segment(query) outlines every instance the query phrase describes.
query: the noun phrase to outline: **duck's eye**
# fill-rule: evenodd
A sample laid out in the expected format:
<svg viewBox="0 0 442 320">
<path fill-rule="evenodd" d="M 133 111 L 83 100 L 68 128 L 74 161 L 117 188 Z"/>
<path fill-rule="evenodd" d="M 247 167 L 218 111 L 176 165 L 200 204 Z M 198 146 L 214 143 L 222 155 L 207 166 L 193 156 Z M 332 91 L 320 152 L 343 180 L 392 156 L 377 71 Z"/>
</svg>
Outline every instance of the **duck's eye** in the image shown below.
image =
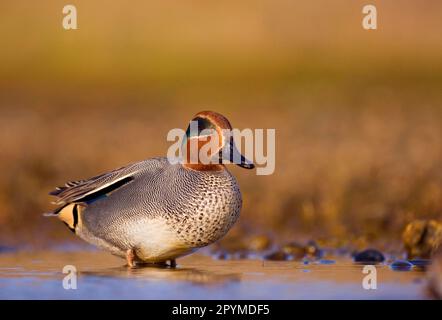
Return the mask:
<svg viewBox="0 0 442 320">
<path fill-rule="evenodd" d="M 195 136 L 199 136 L 202 131 L 205 130 L 215 129 L 214 125 L 208 120 L 204 118 L 197 117 L 193 119 L 192 120 L 188 127 L 186 131 L 186 135 L 188 139 L 189 138 Z"/>
</svg>

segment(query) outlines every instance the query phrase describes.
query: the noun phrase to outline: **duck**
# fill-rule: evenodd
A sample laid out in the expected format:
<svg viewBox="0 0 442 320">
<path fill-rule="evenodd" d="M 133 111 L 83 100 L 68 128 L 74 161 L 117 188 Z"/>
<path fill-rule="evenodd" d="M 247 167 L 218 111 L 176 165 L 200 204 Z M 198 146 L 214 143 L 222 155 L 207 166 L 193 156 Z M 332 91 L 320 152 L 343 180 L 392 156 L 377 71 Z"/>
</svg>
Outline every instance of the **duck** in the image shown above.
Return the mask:
<svg viewBox="0 0 442 320">
<path fill-rule="evenodd" d="M 254 164 L 238 151 L 231 133 L 233 127 L 224 115 L 211 111 L 203 111 L 196 114 L 191 120 L 182 140 L 181 149 L 183 156 L 172 159 L 168 157 L 157 157 L 132 163 L 84 180 L 70 181 L 50 192 L 57 199 L 53 202 L 58 208 L 45 215 L 57 217 L 74 233 L 87 242 L 124 259 L 129 267 L 134 267 L 139 264 L 168 264 L 172 267 L 176 267 L 176 259 L 192 253 L 221 239 L 232 227 L 238 219 L 242 206 L 242 195 L 237 181 L 227 168 L 227 164 L 233 163 L 245 169 L 254 169 Z M 191 156 L 190 146 L 197 145 L 198 151 L 211 141 L 213 146 L 207 154 L 210 162 Z"/>
</svg>

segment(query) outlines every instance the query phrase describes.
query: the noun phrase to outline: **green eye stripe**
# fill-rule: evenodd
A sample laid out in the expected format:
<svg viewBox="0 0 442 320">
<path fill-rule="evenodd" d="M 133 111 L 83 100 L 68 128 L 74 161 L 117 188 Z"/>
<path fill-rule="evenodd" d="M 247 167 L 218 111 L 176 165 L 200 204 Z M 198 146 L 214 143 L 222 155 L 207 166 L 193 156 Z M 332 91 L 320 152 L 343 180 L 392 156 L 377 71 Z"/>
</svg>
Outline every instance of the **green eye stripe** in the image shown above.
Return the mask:
<svg viewBox="0 0 442 320">
<path fill-rule="evenodd" d="M 192 122 L 197 120 L 198 126 L 198 132 L 190 132 L 190 124 L 188 127 L 186 131 L 186 137 L 199 136 L 200 132 L 207 129 L 215 129 L 215 126 L 208 120 L 204 118 L 197 117 L 192 120 Z"/>
</svg>

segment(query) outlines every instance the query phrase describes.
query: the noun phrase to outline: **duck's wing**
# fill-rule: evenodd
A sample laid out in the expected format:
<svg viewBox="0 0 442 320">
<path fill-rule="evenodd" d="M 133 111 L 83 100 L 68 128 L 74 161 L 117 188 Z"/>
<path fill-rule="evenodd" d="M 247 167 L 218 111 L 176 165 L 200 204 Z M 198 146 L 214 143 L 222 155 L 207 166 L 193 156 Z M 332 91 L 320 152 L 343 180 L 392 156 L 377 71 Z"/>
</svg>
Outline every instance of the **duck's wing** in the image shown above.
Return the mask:
<svg viewBox="0 0 442 320">
<path fill-rule="evenodd" d="M 133 181 L 138 173 L 143 170 L 143 162 L 138 162 L 99 175 L 85 180 L 70 181 L 65 184 L 65 186 L 59 187 L 49 193 L 49 194 L 57 197 L 57 199 L 52 203 L 63 206 L 70 203 L 77 202 L 87 202 L 107 194 Z"/>
</svg>

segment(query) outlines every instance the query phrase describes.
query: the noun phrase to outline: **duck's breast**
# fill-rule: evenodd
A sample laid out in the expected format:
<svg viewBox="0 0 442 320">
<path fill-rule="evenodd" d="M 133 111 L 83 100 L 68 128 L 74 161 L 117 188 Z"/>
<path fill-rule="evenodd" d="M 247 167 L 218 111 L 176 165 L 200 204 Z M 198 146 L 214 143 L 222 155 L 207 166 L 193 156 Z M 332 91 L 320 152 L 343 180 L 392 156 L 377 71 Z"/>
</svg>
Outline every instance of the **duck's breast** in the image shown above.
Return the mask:
<svg viewBox="0 0 442 320">
<path fill-rule="evenodd" d="M 207 245 L 216 241 L 226 234 L 236 221 L 239 216 L 242 204 L 241 194 L 236 179 L 227 170 L 219 171 L 198 171 L 186 169 L 181 167 L 177 176 L 177 180 L 182 180 L 173 184 L 177 186 L 175 196 L 171 197 L 166 207 L 168 224 L 172 226 L 180 239 L 190 246 L 195 247 L 199 247 Z"/>
</svg>

